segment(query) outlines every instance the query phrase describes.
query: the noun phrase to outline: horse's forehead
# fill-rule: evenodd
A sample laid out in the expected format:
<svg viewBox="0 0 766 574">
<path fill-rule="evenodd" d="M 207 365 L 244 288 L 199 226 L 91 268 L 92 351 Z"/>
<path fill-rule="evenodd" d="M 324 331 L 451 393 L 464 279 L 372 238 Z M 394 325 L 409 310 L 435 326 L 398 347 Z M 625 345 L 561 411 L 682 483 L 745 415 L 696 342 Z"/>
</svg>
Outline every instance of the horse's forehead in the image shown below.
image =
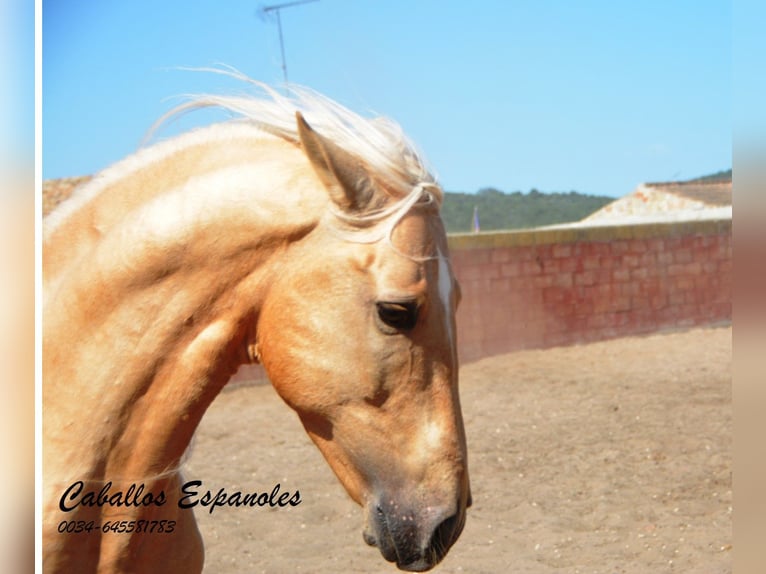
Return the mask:
<svg viewBox="0 0 766 574">
<path fill-rule="evenodd" d="M 437 289 L 437 263 L 446 253 L 446 236 L 438 215 L 418 214 L 408 214 L 399 221 L 392 231 L 389 240 L 379 242 L 375 248 L 377 253 L 375 267 L 380 296 L 386 294 L 393 296 L 420 296 L 432 288 Z"/>
<path fill-rule="evenodd" d="M 446 237 L 440 219 L 436 215 L 425 213 L 410 213 L 402 218 L 396 225 L 391 234 L 391 245 L 398 253 L 414 260 L 421 260 L 435 259 L 445 252 Z"/>
</svg>

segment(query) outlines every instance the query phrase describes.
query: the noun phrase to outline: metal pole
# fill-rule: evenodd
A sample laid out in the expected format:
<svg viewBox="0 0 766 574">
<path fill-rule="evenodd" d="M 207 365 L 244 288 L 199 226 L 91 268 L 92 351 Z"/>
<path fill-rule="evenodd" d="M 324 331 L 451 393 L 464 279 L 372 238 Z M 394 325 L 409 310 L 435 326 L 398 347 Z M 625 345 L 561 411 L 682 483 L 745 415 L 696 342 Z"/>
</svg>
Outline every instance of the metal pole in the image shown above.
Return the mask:
<svg viewBox="0 0 766 574">
<path fill-rule="evenodd" d="M 280 9 L 292 7 L 308 3 L 319 1 L 320 0 L 295 0 L 297 1 L 287 2 L 277 5 L 265 6 L 260 10 L 264 15 L 270 12 L 274 12 L 276 16 L 279 37 L 281 58 L 282 62 L 282 68 L 286 89 L 288 86 L 288 79 L 286 59 L 283 33 L 281 23 Z"/>
<path fill-rule="evenodd" d="M 275 10 L 276 13 L 278 28 L 281 55 L 283 75 L 284 77 L 285 87 L 289 86 L 287 71 L 284 43 L 282 29 L 281 24 L 280 9 Z"/>
</svg>

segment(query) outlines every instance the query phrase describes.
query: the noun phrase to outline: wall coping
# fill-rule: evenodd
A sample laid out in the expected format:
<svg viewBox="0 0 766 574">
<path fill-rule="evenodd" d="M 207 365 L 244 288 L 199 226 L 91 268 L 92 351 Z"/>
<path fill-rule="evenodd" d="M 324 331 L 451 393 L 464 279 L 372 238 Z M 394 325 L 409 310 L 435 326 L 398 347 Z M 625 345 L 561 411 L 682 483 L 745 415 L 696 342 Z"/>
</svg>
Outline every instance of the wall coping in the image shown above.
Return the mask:
<svg viewBox="0 0 766 574">
<path fill-rule="evenodd" d="M 626 225 L 622 224 L 590 226 L 570 226 L 535 228 L 522 230 L 448 234 L 448 245 L 451 250 L 457 250 L 505 247 L 521 247 L 537 245 L 562 244 L 584 242 L 605 242 L 617 240 L 649 239 L 693 235 L 717 235 L 732 232 L 732 218 L 724 219 L 694 220 L 668 222 L 657 222 Z"/>
</svg>

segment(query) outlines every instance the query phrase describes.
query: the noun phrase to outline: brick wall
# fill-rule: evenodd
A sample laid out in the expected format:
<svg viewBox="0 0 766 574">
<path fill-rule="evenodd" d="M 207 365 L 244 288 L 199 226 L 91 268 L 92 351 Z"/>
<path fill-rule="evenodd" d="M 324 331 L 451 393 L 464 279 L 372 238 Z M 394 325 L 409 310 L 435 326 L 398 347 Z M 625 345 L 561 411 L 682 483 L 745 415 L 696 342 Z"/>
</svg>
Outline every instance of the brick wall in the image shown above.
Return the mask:
<svg viewBox="0 0 766 574">
<path fill-rule="evenodd" d="M 453 268 L 462 288 L 463 300 L 458 313 L 459 352 L 463 362 L 524 348 L 543 348 L 678 328 L 727 322 L 731 320 L 732 267 L 731 220 L 716 220 L 603 227 L 550 229 L 450 236 L 450 245 Z"/>
</svg>

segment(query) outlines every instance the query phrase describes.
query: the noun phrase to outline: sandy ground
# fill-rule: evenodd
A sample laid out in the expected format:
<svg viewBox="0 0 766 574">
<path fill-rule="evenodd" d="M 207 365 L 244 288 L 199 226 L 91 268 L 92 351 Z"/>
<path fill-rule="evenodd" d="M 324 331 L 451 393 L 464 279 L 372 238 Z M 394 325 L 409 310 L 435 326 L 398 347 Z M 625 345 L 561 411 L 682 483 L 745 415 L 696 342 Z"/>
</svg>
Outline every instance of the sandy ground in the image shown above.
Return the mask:
<svg viewBox="0 0 766 574">
<path fill-rule="evenodd" d="M 716 328 L 619 340 L 543 351 L 525 351 L 471 363 L 461 370 L 461 393 L 469 443 L 469 460 L 474 501 L 463 533 L 436 573 L 651 573 L 718 574 L 732 571 L 731 398 L 731 328 Z M 202 423 L 185 470 L 186 479 L 201 479 L 206 489 L 270 491 L 278 482 L 283 491 L 300 491 L 303 503 L 290 509 L 226 508 L 196 513 L 206 545 L 206 573 L 393 572 L 397 570 L 361 540 L 362 517 L 304 433 L 297 418 L 268 385 L 228 389 L 215 401 Z"/>
</svg>

